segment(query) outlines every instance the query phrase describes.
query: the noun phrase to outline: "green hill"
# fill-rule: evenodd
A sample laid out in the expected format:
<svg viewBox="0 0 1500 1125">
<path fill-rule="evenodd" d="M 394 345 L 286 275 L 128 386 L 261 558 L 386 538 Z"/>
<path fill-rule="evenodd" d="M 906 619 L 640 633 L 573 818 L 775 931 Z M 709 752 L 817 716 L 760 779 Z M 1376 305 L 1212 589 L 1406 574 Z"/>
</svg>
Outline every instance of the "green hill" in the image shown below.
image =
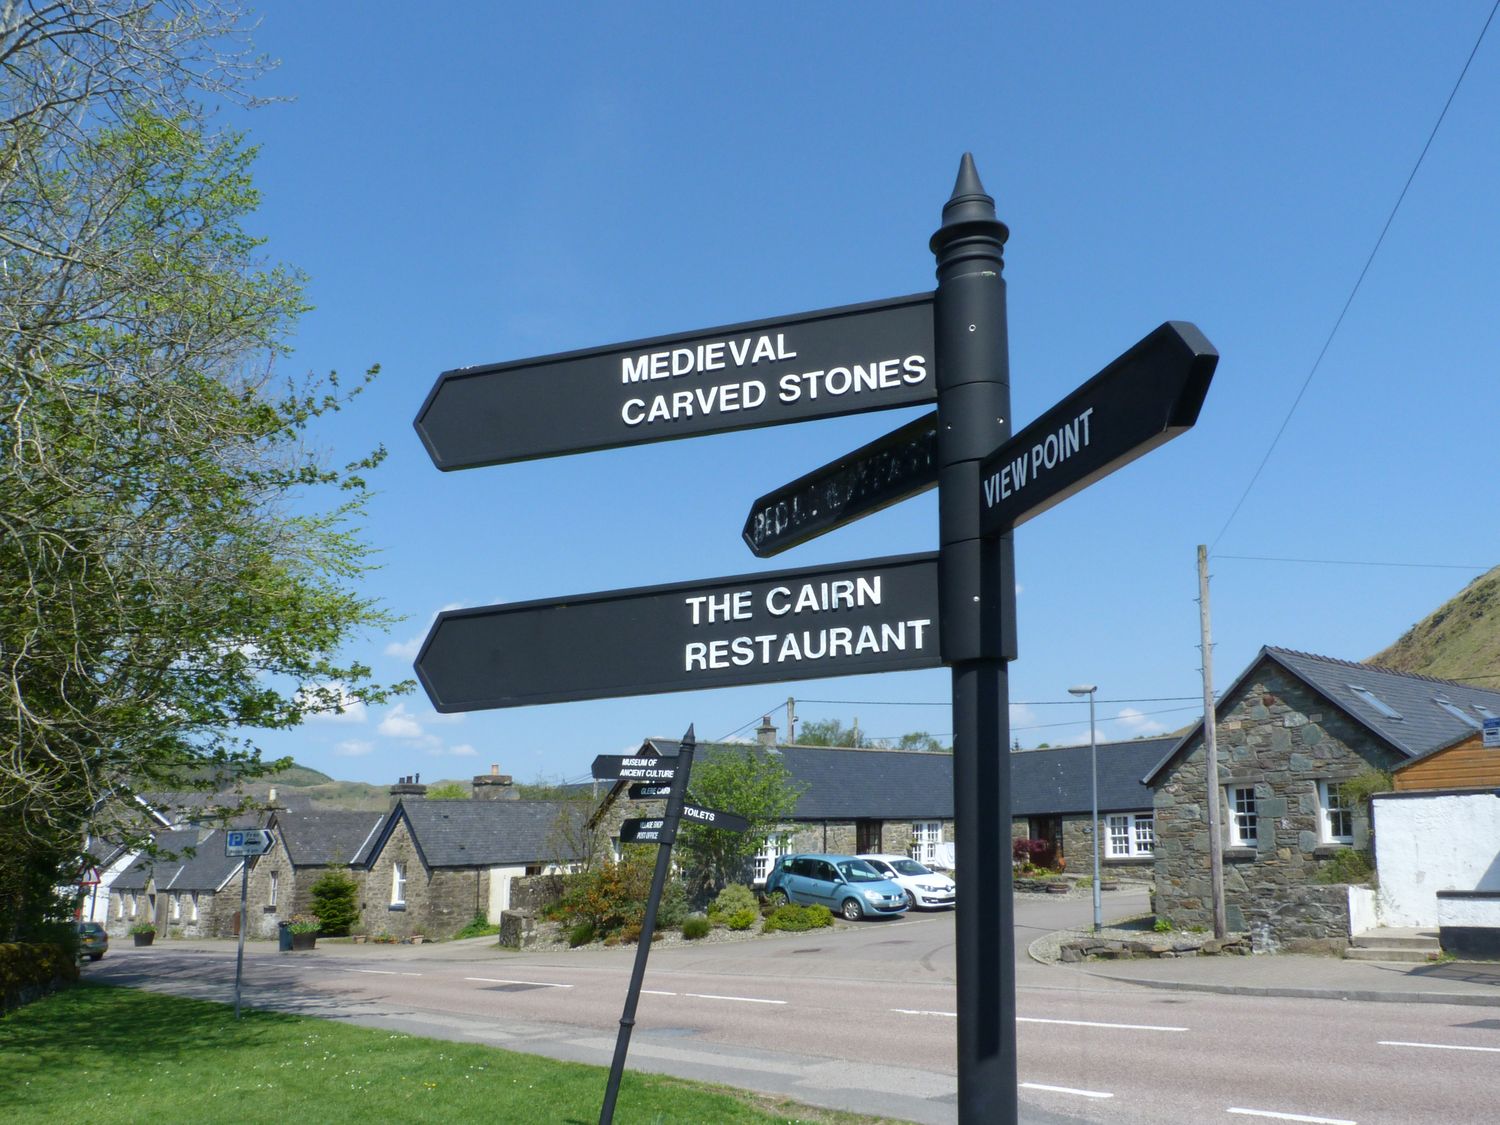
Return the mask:
<svg viewBox="0 0 1500 1125">
<path fill-rule="evenodd" d="M 1457 595 L 1416 625 L 1392 645 L 1369 659 L 1369 663 L 1402 671 L 1452 680 L 1473 682 L 1478 686 L 1500 688 L 1500 566 L 1471 582 Z"/>
</svg>

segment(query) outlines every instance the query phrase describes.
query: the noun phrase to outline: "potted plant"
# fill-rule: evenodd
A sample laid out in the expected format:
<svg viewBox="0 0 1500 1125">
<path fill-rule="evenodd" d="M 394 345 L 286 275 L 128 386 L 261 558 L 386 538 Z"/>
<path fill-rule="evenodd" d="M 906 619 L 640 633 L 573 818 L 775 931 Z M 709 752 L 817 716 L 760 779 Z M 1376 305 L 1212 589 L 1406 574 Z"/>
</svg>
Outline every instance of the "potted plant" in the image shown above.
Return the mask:
<svg viewBox="0 0 1500 1125">
<path fill-rule="evenodd" d="M 288 926 L 292 939 L 292 950 L 306 950 L 314 948 L 316 939 L 322 922 L 315 914 L 293 914 L 289 920 Z"/>
<path fill-rule="evenodd" d="M 148 946 L 152 944 L 156 932 L 153 924 L 145 921 L 131 926 L 129 932 L 133 937 L 135 946 Z"/>
</svg>

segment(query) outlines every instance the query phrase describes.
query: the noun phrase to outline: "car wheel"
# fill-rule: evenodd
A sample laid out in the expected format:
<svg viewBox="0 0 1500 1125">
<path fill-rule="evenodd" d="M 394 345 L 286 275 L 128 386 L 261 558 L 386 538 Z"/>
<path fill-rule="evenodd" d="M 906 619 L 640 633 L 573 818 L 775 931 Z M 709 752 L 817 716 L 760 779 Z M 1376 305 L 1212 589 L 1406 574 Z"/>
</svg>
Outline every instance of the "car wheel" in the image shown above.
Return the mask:
<svg viewBox="0 0 1500 1125">
<path fill-rule="evenodd" d="M 905 890 L 905 895 L 907 910 L 915 909 L 917 905 L 914 895 L 910 890 Z"/>
<path fill-rule="evenodd" d="M 843 900 L 842 907 L 842 914 L 845 919 L 851 921 L 855 921 L 860 920 L 863 916 L 863 912 L 858 900 L 853 897 L 849 897 Z"/>
<path fill-rule="evenodd" d="M 780 907 L 789 904 L 789 897 L 785 891 L 780 889 L 772 891 L 768 894 L 767 898 L 773 907 Z"/>
<path fill-rule="evenodd" d="M 104 953 L 89 954 L 89 959 L 95 962 L 99 961 L 102 957 Z"/>
</svg>

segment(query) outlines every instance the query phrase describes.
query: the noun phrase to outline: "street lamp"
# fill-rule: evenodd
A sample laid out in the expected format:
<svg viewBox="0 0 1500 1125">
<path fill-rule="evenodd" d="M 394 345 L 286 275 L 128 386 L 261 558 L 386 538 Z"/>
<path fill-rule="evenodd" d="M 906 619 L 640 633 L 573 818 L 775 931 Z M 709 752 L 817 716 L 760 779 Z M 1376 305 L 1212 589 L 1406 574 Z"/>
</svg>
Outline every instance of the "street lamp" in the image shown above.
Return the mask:
<svg viewBox="0 0 1500 1125">
<path fill-rule="evenodd" d="M 1100 828 L 1098 803 L 1097 750 L 1095 719 L 1095 696 L 1097 684 L 1075 686 L 1068 689 L 1070 694 L 1077 696 L 1089 696 L 1092 810 L 1093 882 L 1093 924 L 1095 934 L 1102 932 L 1102 918 L 1100 860 Z"/>
</svg>

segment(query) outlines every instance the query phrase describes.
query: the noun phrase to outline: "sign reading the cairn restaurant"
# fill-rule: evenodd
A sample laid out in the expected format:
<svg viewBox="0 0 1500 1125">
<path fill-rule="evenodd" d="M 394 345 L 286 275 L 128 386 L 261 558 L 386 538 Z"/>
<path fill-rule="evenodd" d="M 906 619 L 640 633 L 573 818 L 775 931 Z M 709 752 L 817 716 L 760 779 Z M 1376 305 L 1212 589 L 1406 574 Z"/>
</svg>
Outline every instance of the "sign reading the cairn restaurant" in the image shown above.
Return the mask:
<svg viewBox="0 0 1500 1125">
<path fill-rule="evenodd" d="M 921 554 L 443 612 L 434 624 L 415 663 L 417 674 L 438 712 L 452 712 L 922 668 L 940 667 L 936 552 Z"/>
<path fill-rule="evenodd" d="M 452 370 L 441 375 L 415 419 L 416 428 L 436 466 L 447 471 L 934 402 L 932 294 L 928 293 L 498 364 Z"/>
</svg>

